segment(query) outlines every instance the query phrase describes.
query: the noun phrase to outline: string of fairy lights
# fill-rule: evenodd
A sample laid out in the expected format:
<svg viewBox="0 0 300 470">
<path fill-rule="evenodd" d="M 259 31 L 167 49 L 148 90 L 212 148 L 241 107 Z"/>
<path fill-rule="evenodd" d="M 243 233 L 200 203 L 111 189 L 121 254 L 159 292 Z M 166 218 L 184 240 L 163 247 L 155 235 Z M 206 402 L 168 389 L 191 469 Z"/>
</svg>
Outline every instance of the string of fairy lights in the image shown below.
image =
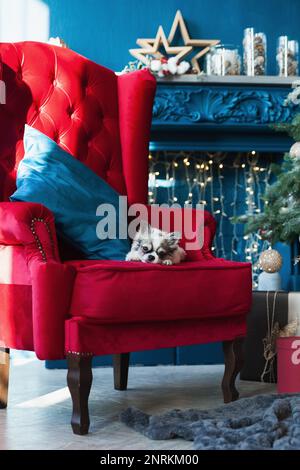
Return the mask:
<svg viewBox="0 0 300 470">
<path fill-rule="evenodd" d="M 244 235 L 244 229 L 242 225 L 232 223 L 231 218 L 244 213 L 252 214 L 261 212 L 263 205 L 261 197 L 271 178 L 270 164 L 272 160 L 271 156 L 261 155 L 254 150 L 247 153 L 230 154 L 225 152 L 218 152 L 214 153 L 157 151 L 149 154 L 149 203 L 162 203 L 186 205 L 194 205 L 201 203 L 213 214 L 219 224 L 213 247 L 216 256 L 231 260 L 248 261 L 253 264 L 253 276 L 254 288 L 257 284 L 257 277 L 259 273 L 258 260 L 260 253 L 269 247 L 268 242 L 262 240 L 259 233 Z"/>
</svg>

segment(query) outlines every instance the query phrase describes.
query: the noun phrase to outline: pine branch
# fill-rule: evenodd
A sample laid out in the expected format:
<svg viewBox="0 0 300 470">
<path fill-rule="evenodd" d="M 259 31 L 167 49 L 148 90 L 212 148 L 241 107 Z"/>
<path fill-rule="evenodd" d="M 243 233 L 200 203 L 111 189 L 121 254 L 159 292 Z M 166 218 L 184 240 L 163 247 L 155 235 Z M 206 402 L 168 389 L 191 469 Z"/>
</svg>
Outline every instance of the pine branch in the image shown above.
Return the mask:
<svg viewBox="0 0 300 470">
<path fill-rule="evenodd" d="M 238 223 L 245 224 L 245 234 L 259 232 L 262 238 L 273 244 L 278 241 L 285 242 L 291 242 L 299 237 L 300 231 L 300 159 L 294 158 L 286 153 L 281 165 L 277 164 L 271 164 L 270 169 L 275 178 L 274 182 L 266 187 L 262 199 L 264 206 L 263 212 L 258 214 L 246 213 L 231 219 L 231 223 Z M 297 114 L 291 123 L 284 123 L 276 125 L 276 130 L 287 132 L 294 138 L 300 140 L 300 114 Z"/>
</svg>

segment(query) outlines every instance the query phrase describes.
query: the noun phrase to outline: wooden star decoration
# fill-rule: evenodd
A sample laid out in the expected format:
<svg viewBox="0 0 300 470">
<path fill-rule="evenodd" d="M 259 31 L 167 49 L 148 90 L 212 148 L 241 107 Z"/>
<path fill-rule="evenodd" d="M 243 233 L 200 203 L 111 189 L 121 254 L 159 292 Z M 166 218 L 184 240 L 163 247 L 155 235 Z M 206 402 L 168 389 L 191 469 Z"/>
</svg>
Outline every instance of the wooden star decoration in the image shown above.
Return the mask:
<svg viewBox="0 0 300 470">
<path fill-rule="evenodd" d="M 179 9 L 176 13 L 168 38 L 169 45 L 173 42 L 175 36 L 178 28 L 180 29 L 181 35 L 185 46 L 202 47 L 203 49 L 199 51 L 192 57 L 191 62 L 194 69 L 199 73 L 201 72 L 198 60 L 202 57 L 208 52 L 210 48 L 218 44 L 221 40 L 211 39 L 191 39 L 186 25 L 180 10 Z"/>
<path fill-rule="evenodd" d="M 146 65 L 149 65 L 150 59 L 146 56 L 153 56 L 159 58 L 163 56 L 159 50 L 161 46 L 163 46 L 167 54 L 174 55 L 178 61 L 184 57 L 192 51 L 193 46 L 173 46 L 171 47 L 167 39 L 162 26 L 159 26 L 157 33 L 155 38 L 151 39 L 143 38 L 137 39 L 137 44 L 141 46 L 141 48 L 131 49 L 129 51 L 135 58 L 139 60 Z"/>
</svg>

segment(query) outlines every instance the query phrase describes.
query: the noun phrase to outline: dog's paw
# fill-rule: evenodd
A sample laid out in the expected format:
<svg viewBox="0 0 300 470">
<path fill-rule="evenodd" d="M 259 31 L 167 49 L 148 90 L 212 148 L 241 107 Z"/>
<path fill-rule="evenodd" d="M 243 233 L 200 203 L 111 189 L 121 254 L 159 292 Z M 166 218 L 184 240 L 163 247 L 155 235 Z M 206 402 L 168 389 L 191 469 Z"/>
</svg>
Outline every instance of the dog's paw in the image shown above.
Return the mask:
<svg viewBox="0 0 300 470">
<path fill-rule="evenodd" d="M 137 253 L 129 252 L 126 256 L 125 260 L 128 261 L 140 261 L 140 259 Z"/>
<path fill-rule="evenodd" d="M 171 260 L 167 259 L 168 260 L 164 260 L 163 263 L 165 265 L 172 265 L 173 264 Z"/>
</svg>

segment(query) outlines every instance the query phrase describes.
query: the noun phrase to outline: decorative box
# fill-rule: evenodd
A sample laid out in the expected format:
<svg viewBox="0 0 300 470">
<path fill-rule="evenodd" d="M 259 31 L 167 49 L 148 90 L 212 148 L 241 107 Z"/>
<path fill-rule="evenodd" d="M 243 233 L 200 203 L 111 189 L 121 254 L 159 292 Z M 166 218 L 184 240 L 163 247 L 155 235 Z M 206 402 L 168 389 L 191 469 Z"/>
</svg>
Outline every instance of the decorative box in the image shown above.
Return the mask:
<svg viewBox="0 0 300 470">
<path fill-rule="evenodd" d="M 300 336 L 289 337 L 279 338 L 277 341 L 277 366 L 278 364 L 277 372 L 278 378 L 277 389 L 278 393 L 300 393 Z"/>
<path fill-rule="evenodd" d="M 247 336 L 245 342 L 245 363 L 240 375 L 241 380 L 273 382 L 276 382 L 277 378 L 276 369 L 277 371 L 276 355 L 274 355 L 274 349 L 276 349 L 276 338 L 271 338 L 276 323 L 278 323 L 279 328 L 283 328 L 289 321 L 289 292 L 259 291 L 253 291 L 253 297 L 252 308 L 248 316 L 247 323 Z M 273 340 L 273 344 L 267 344 L 268 338 Z M 300 293 L 298 293 L 299 299 L 299 308 L 300 306 Z"/>
</svg>

